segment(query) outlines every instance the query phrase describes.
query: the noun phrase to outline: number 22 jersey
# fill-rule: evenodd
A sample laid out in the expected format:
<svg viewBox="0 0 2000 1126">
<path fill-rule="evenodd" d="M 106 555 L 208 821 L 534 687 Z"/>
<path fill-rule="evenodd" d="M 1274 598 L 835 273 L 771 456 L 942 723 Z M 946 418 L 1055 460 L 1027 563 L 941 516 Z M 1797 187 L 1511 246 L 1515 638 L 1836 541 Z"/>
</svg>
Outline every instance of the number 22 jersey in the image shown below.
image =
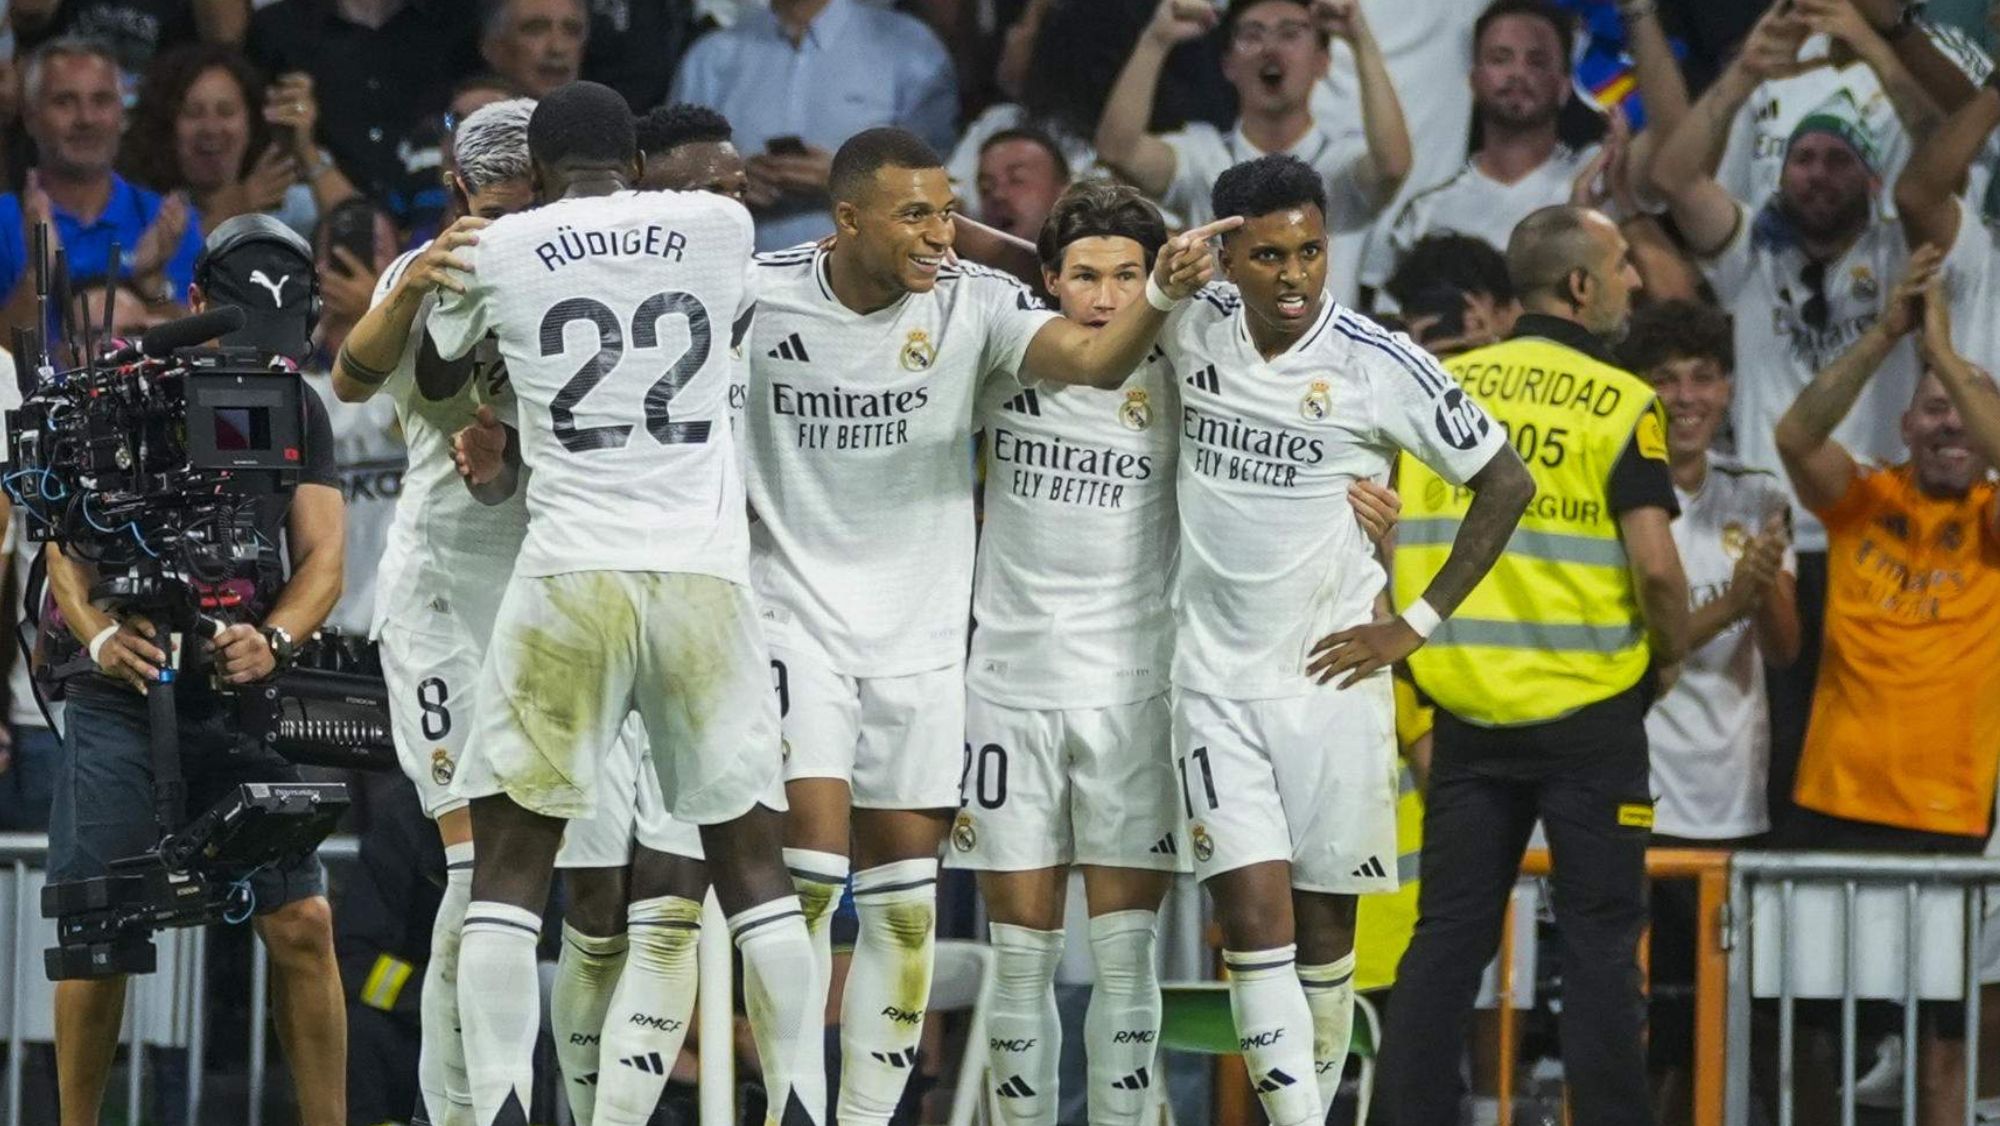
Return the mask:
<svg viewBox="0 0 2000 1126">
<path fill-rule="evenodd" d="M 747 584 L 747 535 L 742 480 L 727 415 L 730 327 L 755 298 L 748 281 L 753 239 L 751 218 L 741 204 L 710 193 L 620 192 L 605 196 L 566 199 L 498 220 L 458 253 L 472 266 L 465 294 L 444 293 L 428 324 L 441 355 L 456 358 L 494 330 L 517 397 L 530 522 L 515 573 L 529 578 L 586 570 L 700 573 Z"/>
</svg>

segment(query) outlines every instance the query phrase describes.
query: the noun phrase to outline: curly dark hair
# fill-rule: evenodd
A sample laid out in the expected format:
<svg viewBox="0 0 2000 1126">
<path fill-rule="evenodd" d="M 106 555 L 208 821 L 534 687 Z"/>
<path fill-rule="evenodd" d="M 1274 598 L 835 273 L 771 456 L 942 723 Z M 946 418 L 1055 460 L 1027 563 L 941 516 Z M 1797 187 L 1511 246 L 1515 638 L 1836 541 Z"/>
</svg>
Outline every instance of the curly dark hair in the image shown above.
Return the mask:
<svg viewBox="0 0 2000 1126">
<path fill-rule="evenodd" d="M 244 96 L 249 139 L 238 176 L 245 174 L 270 141 L 271 132 L 263 117 L 266 81 L 263 75 L 240 51 L 222 44 L 192 43 L 161 53 L 147 69 L 140 83 L 129 126 L 121 147 L 120 170 L 129 180 L 162 194 L 188 187 L 177 158 L 176 122 L 189 89 L 207 72 L 218 67 L 235 79 Z"/>
<path fill-rule="evenodd" d="M 1664 363 L 1688 359 L 1711 359 L 1727 374 L 1733 374 L 1735 361 L 1732 316 L 1704 302 L 1676 299 L 1643 306 L 1633 313 L 1628 332 L 1616 351 L 1620 362 L 1627 370 L 1644 377 L 1648 371 Z"/>
<path fill-rule="evenodd" d="M 1229 168 L 1218 177 L 1211 193 L 1212 210 L 1218 219 L 1239 216 L 1250 219 L 1288 208 L 1314 204 L 1324 214 L 1328 205 L 1323 178 L 1311 167 L 1297 157 L 1286 154 L 1268 154 Z"/>
</svg>

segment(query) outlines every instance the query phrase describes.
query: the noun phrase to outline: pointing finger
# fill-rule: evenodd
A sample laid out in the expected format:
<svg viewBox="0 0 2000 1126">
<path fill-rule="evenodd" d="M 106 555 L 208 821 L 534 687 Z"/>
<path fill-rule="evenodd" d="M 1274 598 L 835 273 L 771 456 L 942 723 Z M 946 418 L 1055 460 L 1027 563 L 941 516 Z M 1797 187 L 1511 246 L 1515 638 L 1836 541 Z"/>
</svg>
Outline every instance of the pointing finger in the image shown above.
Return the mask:
<svg viewBox="0 0 2000 1126">
<path fill-rule="evenodd" d="M 1197 243 L 1204 243 L 1210 238 L 1242 226 L 1244 221 L 1243 216 L 1232 216 L 1216 220 L 1185 232 L 1181 237 Z"/>
</svg>

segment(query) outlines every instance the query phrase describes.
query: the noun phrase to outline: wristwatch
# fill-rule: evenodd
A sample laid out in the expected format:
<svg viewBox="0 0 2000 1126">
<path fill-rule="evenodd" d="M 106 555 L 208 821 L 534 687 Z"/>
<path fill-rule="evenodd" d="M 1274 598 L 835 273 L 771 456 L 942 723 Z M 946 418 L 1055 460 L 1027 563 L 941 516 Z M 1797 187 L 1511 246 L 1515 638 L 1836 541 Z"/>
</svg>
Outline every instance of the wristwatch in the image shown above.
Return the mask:
<svg viewBox="0 0 2000 1126">
<path fill-rule="evenodd" d="M 279 626 L 265 626 L 258 631 L 265 637 L 273 655 L 277 672 L 290 668 L 297 656 L 297 647 L 294 640 L 287 630 Z"/>
</svg>

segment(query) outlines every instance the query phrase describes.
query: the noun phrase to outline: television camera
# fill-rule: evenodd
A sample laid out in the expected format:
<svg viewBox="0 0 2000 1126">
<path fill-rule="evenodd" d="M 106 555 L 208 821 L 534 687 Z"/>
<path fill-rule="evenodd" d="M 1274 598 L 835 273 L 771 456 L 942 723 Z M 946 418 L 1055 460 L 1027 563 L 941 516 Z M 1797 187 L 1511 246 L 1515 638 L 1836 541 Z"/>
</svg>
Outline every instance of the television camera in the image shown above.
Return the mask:
<svg viewBox="0 0 2000 1126">
<path fill-rule="evenodd" d="M 46 885 L 42 915 L 57 919 L 58 945 L 44 954 L 51 980 L 153 971 L 156 961 L 151 935 L 162 928 L 247 919 L 251 909 L 248 875 L 261 867 L 295 862 L 318 847 L 350 803 L 343 783 L 293 782 L 242 785 L 190 820 L 178 736 L 176 689 L 184 677 L 210 675 L 195 643 L 246 616 L 257 592 L 280 585 L 284 560 L 258 520 L 258 509 L 299 484 L 308 392 L 292 365 L 251 349 L 201 346 L 246 324 L 243 309 L 226 307 L 159 325 L 135 343 L 111 339 L 109 293 L 101 338 L 70 318 L 60 250 L 50 295 L 46 253 L 37 245 L 38 328 L 16 331 L 15 354 L 22 405 L 6 414 L 8 461 L 0 480 L 23 519 L 24 537 L 96 566 L 91 602 L 124 618 L 140 616 L 153 624 L 152 642 L 171 657 L 146 695 L 158 845 L 142 855 L 114 861 L 109 876 Z M 239 726 L 236 754 L 263 747 L 301 764 L 367 769 L 394 767 L 386 693 L 370 655 L 350 640 L 321 636 L 303 646 L 291 666 L 258 685 L 216 688 L 234 699 Z M 46 341 L 52 299 L 69 329 L 71 364 L 59 368 Z M 37 674 L 37 688 L 61 689 L 47 666 Z M 84 657 L 60 663 L 72 675 L 94 666 Z"/>
</svg>

